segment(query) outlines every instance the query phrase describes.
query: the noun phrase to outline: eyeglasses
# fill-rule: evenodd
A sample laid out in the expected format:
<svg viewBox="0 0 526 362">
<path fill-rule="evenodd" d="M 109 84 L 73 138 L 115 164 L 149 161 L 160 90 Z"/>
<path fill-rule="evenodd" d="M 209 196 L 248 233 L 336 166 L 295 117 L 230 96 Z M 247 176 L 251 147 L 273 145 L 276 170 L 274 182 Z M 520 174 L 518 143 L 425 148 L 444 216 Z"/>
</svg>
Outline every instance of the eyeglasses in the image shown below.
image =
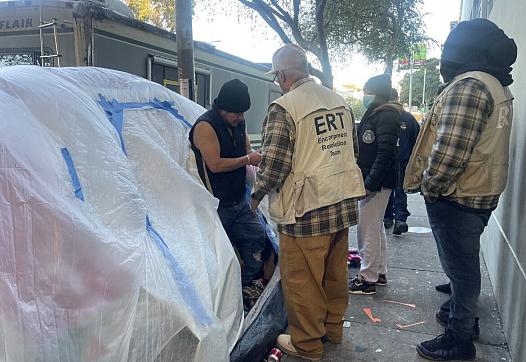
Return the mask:
<svg viewBox="0 0 526 362">
<path fill-rule="evenodd" d="M 276 72 L 274 77 L 273 79 L 273 83 L 279 86 L 279 81 L 278 83 L 277 78 L 279 73 L 279 72 L 280 71 Z"/>
</svg>

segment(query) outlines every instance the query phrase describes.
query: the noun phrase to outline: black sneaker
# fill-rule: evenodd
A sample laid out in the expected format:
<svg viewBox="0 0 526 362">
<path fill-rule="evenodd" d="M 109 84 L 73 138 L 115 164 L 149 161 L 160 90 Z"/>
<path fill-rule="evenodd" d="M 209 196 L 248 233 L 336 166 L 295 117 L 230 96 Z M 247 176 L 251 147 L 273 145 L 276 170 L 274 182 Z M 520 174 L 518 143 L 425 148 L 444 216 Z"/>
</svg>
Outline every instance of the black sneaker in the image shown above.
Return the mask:
<svg viewBox="0 0 526 362">
<path fill-rule="evenodd" d="M 393 219 L 390 219 L 384 218 L 383 222 L 384 224 L 385 229 L 389 229 L 389 228 L 393 227 L 394 222 Z"/>
<path fill-rule="evenodd" d="M 378 277 L 378 281 L 377 279 L 376 285 L 380 286 L 384 286 L 387 285 L 387 281 L 386 274 L 379 274 Z"/>
<path fill-rule="evenodd" d="M 450 283 L 448 283 L 444 284 L 436 285 L 435 288 L 438 291 L 442 293 L 449 294 L 451 294 L 451 287 Z"/>
<path fill-rule="evenodd" d="M 408 227 L 407 223 L 402 221 L 396 220 L 393 229 L 393 234 L 396 235 L 402 235 L 400 234 L 405 233 L 408 231 Z"/>
<path fill-rule="evenodd" d="M 349 286 L 349 294 L 364 295 L 371 295 L 376 293 L 376 290 L 375 283 L 368 282 L 360 275 L 358 275 L 350 281 Z"/>
<path fill-rule="evenodd" d="M 476 350 L 472 341 L 467 339 L 467 341 L 455 339 L 450 331 L 446 330 L 445 334 L 440 335 L 434 339 L 420 343 L 416 348 L 419 355 L 428 360 L 443 361 L 458 360 L 465 361 L 474 360 L 476 356 Z"/>
<path fill-rule="evenodd" d="M 440 311 L 436 313 L 436 318 L 437 322 L 443 326 L 447 327 L 448 325 L 448 321 L 449 317 L 447 313 L 441 313 Z M 473 328 L 472 336 L 472 340 L 476 340 L 479 339 L 480 333 L 479 320 L 478 316 L 477 318 L 476 316 L 475 321 Z"/>
</svg>

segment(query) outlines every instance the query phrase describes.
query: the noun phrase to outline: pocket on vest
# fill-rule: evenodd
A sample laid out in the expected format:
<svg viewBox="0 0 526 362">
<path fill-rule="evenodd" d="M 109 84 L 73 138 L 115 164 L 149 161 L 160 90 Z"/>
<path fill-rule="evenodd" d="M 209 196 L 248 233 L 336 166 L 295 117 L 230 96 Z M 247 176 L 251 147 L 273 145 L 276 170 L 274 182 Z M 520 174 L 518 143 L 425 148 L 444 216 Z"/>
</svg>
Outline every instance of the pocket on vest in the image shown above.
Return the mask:
<svg viewBox="0 0 526 362">
<path fill-rule="evenodd" d="M 268 194 L 269 204 L 269 214 L 272 220 L 277 223 L 282 225 L 286 225 L 291 224 L 295 222 L 294 213 L 294 205 L 293 201 L 294 193 L 287 192 L 287 190 L 290 190 L 291 183 L 290 179 L 286 179 L 284 184 L 281 190 L 272 191 Z"/>
<path fill-rule="evenodd" d="M 294 190 L 296 210 L 296 216 L 300 217 L 312 210 L 335 204 L 349 198 L 361 197 L 365 194 L 362 175 L 359 168 L 357 166 L 346 170 L 322 169 L 315 172 L 315 173 L 295 182 Z"/>
<path fill-rule="evenodd" d="M 423 173 L 427 165 L 427 160 L 424 160 L 419 154 L 415 154 L 414 157 L 413 162 L 410 162 L 406 168 L 403 187 L 405 190 L 412 191 L 419 190 L 421 185 Z"/>
<path fill-rule="evenodd" d="M 483 196 L 492 194 L 493 181 L 492 178 L 492 171 L 486 161 L 478 161 L 476 162 L 470 162 L 457 182 L 456 189 L 456 194 L 459 196 Z"/>
</svg>

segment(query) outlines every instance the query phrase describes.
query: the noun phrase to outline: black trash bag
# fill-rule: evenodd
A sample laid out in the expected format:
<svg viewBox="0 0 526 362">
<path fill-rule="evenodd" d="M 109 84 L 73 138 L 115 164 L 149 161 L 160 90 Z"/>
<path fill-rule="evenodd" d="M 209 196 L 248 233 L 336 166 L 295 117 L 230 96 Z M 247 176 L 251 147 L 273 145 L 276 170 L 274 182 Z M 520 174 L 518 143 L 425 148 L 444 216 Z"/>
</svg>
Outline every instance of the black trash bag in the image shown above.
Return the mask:
<svg viewBox="0 0 526 362">
<path fill-rule="evenodd" d="M 265 301 L 257 317 L 240 338 L 234 348 L 230 355 L 231 362 L 256 362 L 263 361 L 274 346 L 278 335 L 284 332 L 287 326 L 287 318 L 284 304 L 284 300 L 280 281 L 274 287 L 269 296 Z"/>
</svg>

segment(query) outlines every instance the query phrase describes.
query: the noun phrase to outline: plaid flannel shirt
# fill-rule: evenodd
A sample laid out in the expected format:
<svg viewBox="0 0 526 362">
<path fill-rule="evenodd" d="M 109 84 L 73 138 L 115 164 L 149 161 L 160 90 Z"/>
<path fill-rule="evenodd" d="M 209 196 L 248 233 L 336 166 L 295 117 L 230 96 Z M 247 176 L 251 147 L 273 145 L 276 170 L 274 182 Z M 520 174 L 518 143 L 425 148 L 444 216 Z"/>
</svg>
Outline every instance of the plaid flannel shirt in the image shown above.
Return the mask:
<svg viewBox="0 0 526 362">
<path fill-rule="evenodd" d="M 426 200 L 432 202 L 445 192 L 461 175 L 467 165 L 474 148 L 479 141 L 488 119 L 494 108 L 494 101 L 488 89 L 483 82 L 472 78 L 468 78 L 458 82 L 448 92 L 443 101 L 443 107 L 437 125 L 437 138 L 433 146 L 429 159 L 428 167 L 424 172 L 421 189 Z M 489 196 L 459 197 L 448 197 L 446 198 L 469 208 L 480 209 L 493 209 L 497 206 L 499 195 Z"/>
<path fill-rule="evenodd" d="M 264 121 L 262 131 L 262 144 L 263 156 L 257 175 L 257 180 L 252 198 L 259 201 L 272 190 L 280 188 L 292 169 L 292 159 L 296 130 L 294 122 L 289 113 L 279 105 L 274 104 L 269 107 L 268 114 Z M 278 232 L 297 237 L 308 237 L 331 234 L 358 223 L 357 199 L 347 199 L 335 204 L 313 210 L 296 219 L 296 223 L 288 225 L 278 225 Z M 356 127 L 353 127 L 353 142 L 356 159 L 358 155 Z M 298 81 L 292 85 L 291 90 L 310 79 L 306 78 Z"/>
</svg>

